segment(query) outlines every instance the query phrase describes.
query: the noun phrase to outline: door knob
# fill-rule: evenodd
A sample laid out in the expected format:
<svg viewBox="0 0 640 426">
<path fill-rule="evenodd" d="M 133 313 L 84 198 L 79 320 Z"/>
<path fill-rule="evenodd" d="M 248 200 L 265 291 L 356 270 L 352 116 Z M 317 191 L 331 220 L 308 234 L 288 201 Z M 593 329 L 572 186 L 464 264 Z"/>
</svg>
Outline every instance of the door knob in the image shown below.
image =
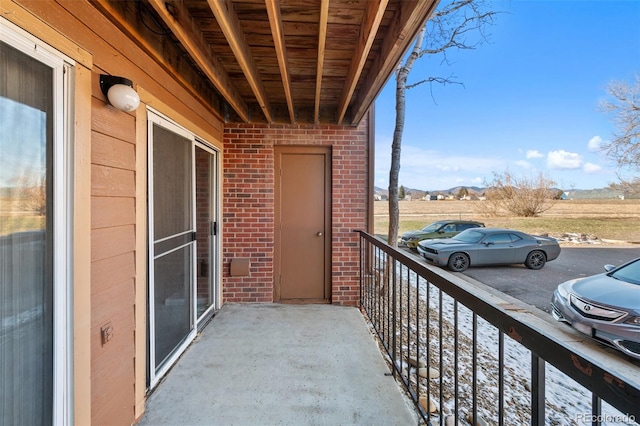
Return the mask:
<svg viewBox="0 0 640 426">
<path fill-rule="evenodd" d="M 320 237 L 324 234 L 323 233 L 322 231 L 318 232 L 317 231 L 317 236 Z"/>
</svg>

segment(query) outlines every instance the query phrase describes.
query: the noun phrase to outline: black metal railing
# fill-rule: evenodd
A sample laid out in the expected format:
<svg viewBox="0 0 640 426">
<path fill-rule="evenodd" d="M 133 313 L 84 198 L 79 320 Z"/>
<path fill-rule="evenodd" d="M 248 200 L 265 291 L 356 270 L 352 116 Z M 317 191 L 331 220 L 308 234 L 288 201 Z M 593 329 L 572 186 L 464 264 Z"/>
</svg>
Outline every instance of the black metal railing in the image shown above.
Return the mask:
<svg viewBox="0 0 640 426">
<path fill-rule="evenodd" d="M 393 375 L 403 384 L 423 419 L 430 424 L 491 424 L 503 425 L 634 424 L 640 420 L 640 386 L 637 381 L 578 350 L 558 337 L 562 332 L 522 307 L 483 291 L 461 279 L 436 268 L 430 268 L 416 258 L 390 246 L 380 239 L 361 231 L 360 236 L 360 280 L 361 308 L 370 321 L 393 367 Z M 629 363 L 629 371 L 638 368 Z"/>
</svg>

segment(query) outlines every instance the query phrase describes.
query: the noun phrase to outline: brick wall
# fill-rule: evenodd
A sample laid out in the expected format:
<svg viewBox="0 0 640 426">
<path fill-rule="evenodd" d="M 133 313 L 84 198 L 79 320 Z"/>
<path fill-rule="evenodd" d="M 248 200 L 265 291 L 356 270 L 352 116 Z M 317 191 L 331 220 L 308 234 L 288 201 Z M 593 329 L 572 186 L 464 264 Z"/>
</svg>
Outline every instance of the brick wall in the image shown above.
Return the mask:
<svg viewBox="0 0 640 426">
<path fill-rule="evenodd" d="M 332 225 L 331 229 L 332 263 L 332 304 L 356 305 L 359 297 L 358 264 L 358 239 L 353 229 L 367 229 L 368 183 L 368 126 L 366 120 L 357 127 L 337 126 L 234 124 L 227 124 L 224 131 L 223 226 L 223 302 L 273 302 L 274 246 L 274 183 L 274 145 L 320 145 L 332 147 Z M 229 273 L 231 258 L 250 258 L 250 277 L 231 277 Z"/>
</svg>

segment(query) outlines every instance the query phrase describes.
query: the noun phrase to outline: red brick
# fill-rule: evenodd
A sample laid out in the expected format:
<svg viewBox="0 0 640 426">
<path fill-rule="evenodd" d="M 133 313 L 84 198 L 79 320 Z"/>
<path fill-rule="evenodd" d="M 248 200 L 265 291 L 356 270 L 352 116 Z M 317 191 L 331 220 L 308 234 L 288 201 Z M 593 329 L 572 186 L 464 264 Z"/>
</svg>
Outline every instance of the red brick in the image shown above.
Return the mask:
<svg viewBox="0 0 640 426">
<path fill-rule="evenodd" d="M 358 127 L 327 125 L 318 126 L 301 125 L 228 124 L 224 130 L 223 195 L 223 221 L 224 225 L 223 248 L 223 296 L 225 301 L 269 303 L 273 302 L 273 296 L 275 200 L 274 145 L 319 145 L 332 147 L 332 300 L 334 304 L 357 305 L 359 296 L 358 263 L 359 256 L 357 238 L 354 229 L 366 229 L 367 224 L 369 156 L 367 139 L 368 125 L 364 122 Z M 250 277 L 229 277 L 229 262 L 236 257 L 251 257 Z"/>
</svg>

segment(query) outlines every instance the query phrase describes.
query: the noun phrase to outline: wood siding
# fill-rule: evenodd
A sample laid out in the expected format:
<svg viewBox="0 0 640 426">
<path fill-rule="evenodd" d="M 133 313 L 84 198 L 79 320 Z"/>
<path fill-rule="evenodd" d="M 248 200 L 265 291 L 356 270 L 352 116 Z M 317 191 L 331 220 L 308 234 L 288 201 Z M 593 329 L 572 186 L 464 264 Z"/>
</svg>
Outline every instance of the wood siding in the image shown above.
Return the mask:
<svg viewBox="0 0 640 426">
<path fill-rule="evenodd" d="M 90 363 L 90 389 L 79 390 L 90 395 L 90 415 L 85 415 L 86 408 L 76 404 L 76 419 L 90 419 L 91 424 L 131 425 L 141 413 L 140 408 L 146 385 L 143 371 L 145 362 L 136 361 L 136 354 L 145 353 L 145 349 L 135 348 L 145 340 L 136 339 L 136 335 L 146 335 L 146 329 L 136 330 L 136 324 L 146 324 L 137 317 L 146 315 L 146 304 L 136 300 L 136 294 L 146 294 L 146 268 L 135 267 L 138 258 L 146 259 L 146 252 L 141 250 L 139 227 L 147 224 L 141 221 L 136 207 L 146 205 L 135 198 L 147 192 L 140 186 L 139 174 L 146 175 L 146 162 L 136 158 L 137 143 L 146 143 L 146 114 L 120 112 L 108 104 L 99 87 L 99 74 L 120 75 L 132 80 L 142 99 L 141 110 L 150 101 L 156 109 L 206 137 L 221 140 L 223 125 L 214 114 L 212 108 L 193 96 L 182 83 L 176 80 L 87 1 L 61 1 L 18 0 L 1 3 L 4 16 L 82 64 L 90 67 L 90 77 L 80 79 L 85 86 L 79 89 L 92 96 L 78 97 L 75 106 L 76 116 L 85 119 L 90 128 L 76 144 L 86 144 L 90 133 L 90 200 L 84 200 L 90 212 L 90 234 L 81 236 L 90 242 L 91 250 L 86 258 L 90 265 L 90 282 L 75 282 L 76 294 L 88 287 L 90 306 L 85 306 L 88 331 L 75 329 L 77 335 L 87 333 L 90 337 L 90 353 L 75 353 L 75 363 Z M 103 346 L 100 330 L 107 322 L 112 326 L 113 338 Z M 79 397 L 76 388 L 76 402 L 85 398 Z"/>
<path fill-rule="evenodd" d="M 73 362 L 90 364 L 90 376 L 83 383 L 88 389 L 75 390 L 76 424 L 132 425 L 142 413 L 145 395 L 146 315 L 146 106 L 150 106 L 223 150 L 223 214 L 224 300 L 271 302 L 273 298 L 274 202 L 274 145 L 319 145 L 331 147 L 332 178 L 331 209 L 331 294 L 333 303 L 356 305 L 358 300 L 358 239 L 352 229 L 367 229 L 370 172 L 369 129 L 366 120 L 358 126 L 282 124 L 223 124 L 212 106 L 196 95 L 188 80 L 174 78 L 169 63 L 159 63 L 141 46 L 116 26 L 87 0 L 6 0 L 0 4 L 2 15 L 75 60 L 88 74 L 76 83 L 76 95 L 75 116 L 87 130 L 75 134 L 77 146 L 91 147 L 83 178 L 91 184 L 85 198 L 75 198 L 91 211 L 84 234 L 74 236 L 89 241 L 90 251 L 73 259 L 87 262 L 91 277 L 75 281 L 74 294 L 86 295 L 76 309 L 83 309 L 85 324 L 76 324 L 75 336 L 90 335 L 87 352 L 76 350 Z M 137 112 L 121 113 L 108 104 L 99 87 L 99 74 L 122 76 L 132 80 L 143 102 Z M 229 260 L 248 256 L 251 260 L 250 277 L 229 277 Z M 113 339 L 103 345 L 99 328 L 108 323 L 112 326 Z M 329 77 L 322 88 L 334 87 Z M 81 403 L 90 398 L 90 404 Z"/>
</svg>

